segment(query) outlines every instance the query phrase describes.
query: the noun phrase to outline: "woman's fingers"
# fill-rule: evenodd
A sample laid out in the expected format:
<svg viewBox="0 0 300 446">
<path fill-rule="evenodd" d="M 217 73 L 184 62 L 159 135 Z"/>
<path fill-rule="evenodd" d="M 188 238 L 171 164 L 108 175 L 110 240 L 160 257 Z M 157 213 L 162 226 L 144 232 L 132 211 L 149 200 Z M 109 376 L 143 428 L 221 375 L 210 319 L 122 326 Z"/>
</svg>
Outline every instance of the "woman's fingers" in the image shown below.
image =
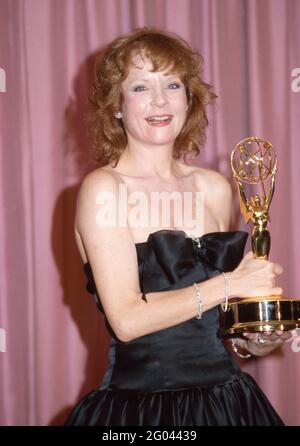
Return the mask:
<svg viewBox="0 0 300 446">
<path fill-rule="evenodd" d="M 282 266 L 276 263 L 274 263 L 274 271 L 276 275 L 278 275 L 282 274 L 283 270 Z"/>
<path fill-rule="evenodd" d="M 253 333 L 245 332 L 243 333 L 243 337 L 244 337 L 250 340 L 255 342 L 257 339 L 257 333 Z"/>
<path fill-rule="evenodd" d="M 284 290 L 280 287 L 274 287 L 272 290 L 272 295 L 282 295 L 283 291 Z"/>
<path fill-rule="evenodd" d="M 283 289 L 276 284 L 276 277 L 284 271 L 280 264 L 264 259 L 255 258 L 253 252 L 249 251 L 243 258 L 239 265 L 231 274 L 231 282 L 233 294 L 242 297 L 248 297 L 282 295 Z"/>
<path fill-rule="evenodd" d="M 271 343 L 279 341 L 278 343 L 283 342 L 290 338 L 294 336 L 294 331 L 287 331 L 277 330 L 273 331 L 265 331 L 261 333 L 256 333 L 246 332 L 242 335 L 251 341 L 260 344 L 264 344 L 268 342 Z"/>
</svg>

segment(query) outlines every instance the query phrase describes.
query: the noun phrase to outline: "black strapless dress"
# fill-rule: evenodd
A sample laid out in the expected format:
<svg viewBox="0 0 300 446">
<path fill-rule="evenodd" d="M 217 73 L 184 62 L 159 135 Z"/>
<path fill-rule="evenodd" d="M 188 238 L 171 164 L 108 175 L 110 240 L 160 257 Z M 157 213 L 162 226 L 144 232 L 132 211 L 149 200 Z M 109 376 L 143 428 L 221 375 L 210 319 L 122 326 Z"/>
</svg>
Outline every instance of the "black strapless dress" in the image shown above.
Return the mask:
<svg viewBox="0 0 300 446">
<path fill-rule="evenodd" d="M 129 342 L 120 342 L 107 322 L 107 327 L 112 336 L 109 354 L 109 365 L 105 374 L 101 387 L 84 396 L 69 416 L 65 425 L 129 426 L 201 426 L 216 425 L 221 426 L 282 425 L 283 423 L 262 391 L 250 375 L 242 372 L 238 364 L 227 350 L 218 336 L 219 320 L 219 311 L 216 307 L 204 313 L 201 320 L 193 318 L 181 324 L 146 335 Z M 200 244 L 187 237 L 183 231 L 169 230 L 160 230 L 150 235 L 147 242 L 136 244 L 141 290 L 145 293 L 182 288 L 224 272 L 231 271 L 237 267 L 242 258 L 247 237 L 247 233 L 241 231 L 208 233 L 199 238 Z M 88 278 L 88 290 L 96 296 L 98 306 L 102 309 L 97 293 L 90 266 L 86 264 L 84 268 Z"/>
</svg>

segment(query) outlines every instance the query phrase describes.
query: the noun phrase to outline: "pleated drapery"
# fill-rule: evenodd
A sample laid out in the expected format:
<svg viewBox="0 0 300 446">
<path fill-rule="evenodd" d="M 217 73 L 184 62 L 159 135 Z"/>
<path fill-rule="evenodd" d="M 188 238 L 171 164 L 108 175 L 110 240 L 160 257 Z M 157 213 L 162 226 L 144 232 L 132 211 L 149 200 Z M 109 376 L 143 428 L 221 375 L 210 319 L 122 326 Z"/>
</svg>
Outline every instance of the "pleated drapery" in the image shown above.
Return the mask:
<svg viewBox="0 0 300 446">
<path fill-rule="evenodd" d="M 109 340 L 103 320 L 90 296 L 86 294 L 84 272 L 74 243 L 73 226 L 76 193 L 83 175 L 93 167 L 89 159 L 84 119 L 91 73 L 95 54 L 117 35 L 145 25 L 157 27 L 178 33 L 203 54 L 205 62 L 205 79 L 214 85 L 219 98 L 217 109 L 209 111 L 211 120 L 206 145 L 196 162 L 206 167 L 217 169 L 230 178 L 229 154 L 237 142 L 250 135 L 261 136 L 275 144 L 279 163 L 275 194 L 271 207 L 272 260 L 278 261 L 285 269 L 280 281 L 287 296 L 300 297 L 300 276 L 298 272 L 300 245 L 299 222 L 300 108 L 300 93 L 295 80 L 295 69 L 300 67 L 300 2 L 296 0 L 9 0 L 0 0 L 0 68 L 5 74 L 5 88 L 0 87 L 0 334 L 5 331 L 5 350 L 0 346 L 0 425 L 37 425 L 60 424 L 80 396 L 100 384 L 107 363 L 106 356 Z M 244 369 L 253 375 L 287 424 L 300 424 L 300 389 L 298 382 L 300 367 L 300 341 L 287 344 L 278 353 L 244 364 Z M 233 221 L 236 229 L 245 227 L 239 218 L 237 193 L 235 188 L 235 203 Z"/>
</svg>

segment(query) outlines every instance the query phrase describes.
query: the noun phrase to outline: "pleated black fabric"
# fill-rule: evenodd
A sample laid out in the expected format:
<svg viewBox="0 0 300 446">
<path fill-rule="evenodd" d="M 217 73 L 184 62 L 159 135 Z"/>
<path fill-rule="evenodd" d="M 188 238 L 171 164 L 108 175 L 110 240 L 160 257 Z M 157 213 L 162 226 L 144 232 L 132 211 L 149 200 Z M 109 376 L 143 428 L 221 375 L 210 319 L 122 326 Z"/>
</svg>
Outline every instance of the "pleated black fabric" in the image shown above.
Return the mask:
<svg viewBox="0 0 300 446">
<path fill-rule="evenodd" d="M 129 426 L 232 426 L 277 425 L 283 424 L 281 420 L 262 391 L 248 374 L 242 372 L 237 363 L 224 346 L 222 340 L 218 337 L 219 319 L 218 307 L 204 313 L 201 320 L 193 319 L 169 328 L 143 336 L 130 342 L 120 342 L 107 322 L 107 327 L 112 336 L 109 358 L 109 365 L 100 388 L 93 391 L 81 399 L 67 420 L 66 425 Z M 183 231 L 161 230 L 150 235 L 147 242 L 136 244 L 139 267 L 139 273 L 141 290 L 145 293 L 183 288 L 195 282 L 200 282 L 221 273 L 231 271 L 237 267 L 242 258 L 248 234 L 242 231 L 208 233 L 199 238 L 198 242 L 186 236 Z M 99 308 L 103 311 L 96 289 L 90 265 L 86 264 L 84 268 L 88 278 L 87 290 L 94 294 Z"/>
</svg>

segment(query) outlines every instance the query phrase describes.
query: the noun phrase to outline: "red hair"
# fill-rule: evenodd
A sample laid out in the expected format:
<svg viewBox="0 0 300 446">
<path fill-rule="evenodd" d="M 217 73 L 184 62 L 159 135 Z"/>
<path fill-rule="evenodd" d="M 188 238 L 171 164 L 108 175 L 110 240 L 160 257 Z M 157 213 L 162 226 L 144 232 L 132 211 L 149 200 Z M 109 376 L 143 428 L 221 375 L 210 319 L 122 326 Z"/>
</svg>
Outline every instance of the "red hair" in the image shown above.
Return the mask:
<svg viewBox="0 0 300 446">
<path fill-rule="evenodd" d="M 122 101 L 121 84 L 125 80 L 132 65 L 133 56 L 140 55 L 152 63 L 153 71 L 160 71 L 167 70 L 178 75 L 185 86 L 188 102 L 188 108 L 186 121 L 175 141 L 173 156 L 177 159 L 189 153 L 199 154 L 199 147 L 203 145 L 206 139 L 206 129 L 208 122 L 206 106 L 216 98 L 211 86 L 201 78 L 203 63 L 203 57 L 192 49 L 185 40 L 174 34 L 147 28 L 142 28 L 124 36 L 119 37 L 109 44 L 102 58 L 96 62 L 95 77 L 89 99 L 91 107 L 88 117 L 89 133 L 95 160 L 102 166 L 112 163 L 117 164 L 119 158 L 127 144 L 127 137 L 121 120 L 115 118 L 115 114 L 122 108 Z"/>
</svg>

